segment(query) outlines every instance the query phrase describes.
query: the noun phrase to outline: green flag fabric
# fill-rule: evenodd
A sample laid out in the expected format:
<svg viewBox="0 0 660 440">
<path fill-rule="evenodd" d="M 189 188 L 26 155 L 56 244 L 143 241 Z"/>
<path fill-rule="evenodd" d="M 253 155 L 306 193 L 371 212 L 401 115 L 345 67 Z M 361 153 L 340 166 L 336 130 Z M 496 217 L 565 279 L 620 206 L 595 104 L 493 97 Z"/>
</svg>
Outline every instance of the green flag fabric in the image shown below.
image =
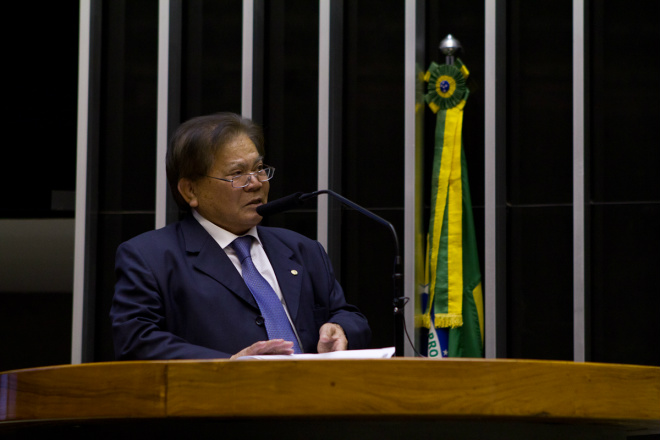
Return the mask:
<svg viewBox="0 0 660 440">
<path fill-rule="evenodd" d="M 469 92 L 465 82 L 470 72 L 458 58 L 454 65 L 440 65 L 432 63 L 424 78 L 428 83 L 425 101 L 437 116 L 436 123 L 431 196 L 431 212 L 427 239 L 426 280 L 428 292 L 421 318 L 421 326 L 429 329 L 427 347 L 429 357 L 483 357 L 483 347 L 484 331 L 482 286 L 465 157 L 462 144 L 462 132 L 463 112 Z"/>
</svg>

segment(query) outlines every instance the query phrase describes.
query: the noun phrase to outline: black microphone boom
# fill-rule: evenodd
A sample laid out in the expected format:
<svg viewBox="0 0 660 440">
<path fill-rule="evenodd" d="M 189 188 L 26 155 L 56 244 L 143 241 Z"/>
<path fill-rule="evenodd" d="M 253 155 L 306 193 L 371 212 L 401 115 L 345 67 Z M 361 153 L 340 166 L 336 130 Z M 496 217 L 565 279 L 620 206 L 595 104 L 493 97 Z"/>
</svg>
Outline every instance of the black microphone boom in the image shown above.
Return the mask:
<svg viewBox="0 0 660 440">
<path fill-rule="evenodd" d="M 395 229 L 391 223 L 366 209 L 333 191 L 329 190 L 321 190 L 310 193 L 297 192 L 260 206 L 256 210 L 259 215 L 263 216 L 267 216 L 276 214 L 300 207 L 307 200 L 322 194 L 327 194 L 339 200 L 346 205 L 389 228 L 392 233 L 394 241 L 396 254 L 400 256 L 398 238 Z"/>
<path fill-rule="evenodd" d="M 403 276 L 402 271 L 402 259 L 400 253 L 398 236 L 394 227 L 391 223 L 366 209 L 331 190 L 320 190 L 310 193 L 295 193 L 257 207 L 257 213 L 262 216 L 272 215 L 299 207 L 308 199 L 315 197 L 321 194 L 327 194 L 368 217 L 389 228 L 392 234 L 394 242 L 396 255 L 395 258 L 393 279 L 394 287 L 394 299 L 393 303 L 394 307 L 395 325 L 395 355 L 400 357 L 404 356 L 403 349 L 404 317 L 403 312 L 406 300 L 402 295 Z"/>
</svg>

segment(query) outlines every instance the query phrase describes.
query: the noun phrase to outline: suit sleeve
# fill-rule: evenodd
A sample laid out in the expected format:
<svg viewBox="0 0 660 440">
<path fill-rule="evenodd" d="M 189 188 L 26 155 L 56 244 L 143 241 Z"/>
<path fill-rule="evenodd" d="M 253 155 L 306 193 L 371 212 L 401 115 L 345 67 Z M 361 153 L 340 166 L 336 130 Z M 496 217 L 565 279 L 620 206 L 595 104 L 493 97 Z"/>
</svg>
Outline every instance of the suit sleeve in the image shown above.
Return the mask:
<svg viewBox="0 0 660 440">
<path fill-rule="evenodd" d="M 358 308 L 346 302 L 343 290 L 335 277 L 329 258 L 326 253 L 321 244 L 317 242 L 318 247 L 323 259 L 326 271 L 329 275 L 328 280 L 329 302 L 330 315 L 327 322 L 335 323 L 341 326 L 345 333 L 348 341 L 348 349 L 365 349 L 370 347 L 371 337 L 371 331 L 366 318 L 359 310 Z"/>
<path fill-rule="evenodd" d="M 117 280 L 110 313 L 116 359 L 121 360 L 203 359 L 228 358 L 231 354 L 192 344 L 167 330 L 165 306 L 158 281 L 153 271 L 136 246 L 127 241 L 117 249 L 115 269 Z"/>
</svg>

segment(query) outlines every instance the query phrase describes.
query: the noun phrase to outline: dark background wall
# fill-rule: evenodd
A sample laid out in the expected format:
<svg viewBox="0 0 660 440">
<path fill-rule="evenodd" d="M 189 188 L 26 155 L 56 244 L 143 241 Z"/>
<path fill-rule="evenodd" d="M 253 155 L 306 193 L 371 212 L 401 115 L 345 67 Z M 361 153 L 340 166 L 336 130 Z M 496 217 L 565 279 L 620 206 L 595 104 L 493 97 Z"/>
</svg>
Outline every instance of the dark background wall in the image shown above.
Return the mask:
<svg viewBox="0 0 660 440">
<path fill-rule="evenodd" d="M 588 2 L 588 210 L 591 361 L 660 365 L 660 292 L 655 274 L 660 266 L 660 156 L 657 148 L 660 59 L 659 3 L 652 0 Z M 500 177 L 507 186 L 507 358 L 572 360 L 572 5 L 569 0 L 532 2 L 510 0 L 507 4 L 507 174 Z M 105 1 L 103 5 L 98 148 L 98 192 L 94 194 L 95 246 L 93 361 L 113 360 L 108 314 L 114 281 L 114 251 L 120 242 L 154 227 L 158 9 L 157 0 Z M 0 254 L 4 259 L 19 254 L 8 246 L 12 220 L 73 220 L 76 162 L 78 1 L 33 5 L 11 2 L 5 5 L 7 15 L 31 22 L 3 40 L 9 61 L 3 103 L 9 132 L 21 133 L 6 145 L 1 178 L 10 198 L 0 209 Z M 392 222 L 403 237 L 404 1 L 358 0 L 343 3 L 341 86 L 332 91 L 341 98 L 339 116 L 340 149 L 334 152 L 341 174 L 337 184 L 343 195 Z M 277 170 L 270 198 L 316 189 L 318 114 L 318 2 L 304 0 L 266 1 L 263 19 L 263 88 L 255 117 L 264 125 L 268 160 Z M 183 1 L 180 119 L 221 110 L 240 112 L 242 1 Z M 26 263 L 18 273 L 0 274 L 0 370 L 71 362 L 71 291 L 58 287 L 39 289 L 8 287 L 10 278 L 28 287 L 43 271 Z M 484 200 L 484 4 L 476 0 L 452 3 L 427 0 L 426 8 L 426 63 L 442 60 L 436 45 L 451 32 L 465 47 L 460 57 L 471 71 L 471 92 L 465 114 L 464 139 L 480 253 L 483 262 Z M 391 282 L 392 247 L 386 232 L 350 210 L 342 210 L 334 231 L 340 238 L 334 261 L 349 300 L 360 306 L 373 324 L 375 347 L 392 345 Z M 269 224 L 289 227 L 312 237 L 316 236 L 316 207 L 312 205 L 268 220 Z M 51 259 L 71 258 L 72 244 L 48 252 Z M 433 130 L 427 117 L 426 135 L 429 148 Z"/>
</svg>

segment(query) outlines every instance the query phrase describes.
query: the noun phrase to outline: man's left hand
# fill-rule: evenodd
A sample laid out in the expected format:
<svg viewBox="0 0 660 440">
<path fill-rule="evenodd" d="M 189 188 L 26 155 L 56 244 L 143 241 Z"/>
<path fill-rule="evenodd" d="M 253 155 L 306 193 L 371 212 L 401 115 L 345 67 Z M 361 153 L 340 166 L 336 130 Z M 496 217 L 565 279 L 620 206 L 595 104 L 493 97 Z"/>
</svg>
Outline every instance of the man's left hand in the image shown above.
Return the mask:
<svg viewBox="0 0 660 440">
<path fill-rule="evenodd" d="M 335 323 L 326 323 L 320 328 L 319 335 L 319 341 L 317 347 L 318 353 L 324 353 L 336 351 L 346 350 L 348 346 L 348 342 L 345 334 L 341 326 Z"/>
</svg>

